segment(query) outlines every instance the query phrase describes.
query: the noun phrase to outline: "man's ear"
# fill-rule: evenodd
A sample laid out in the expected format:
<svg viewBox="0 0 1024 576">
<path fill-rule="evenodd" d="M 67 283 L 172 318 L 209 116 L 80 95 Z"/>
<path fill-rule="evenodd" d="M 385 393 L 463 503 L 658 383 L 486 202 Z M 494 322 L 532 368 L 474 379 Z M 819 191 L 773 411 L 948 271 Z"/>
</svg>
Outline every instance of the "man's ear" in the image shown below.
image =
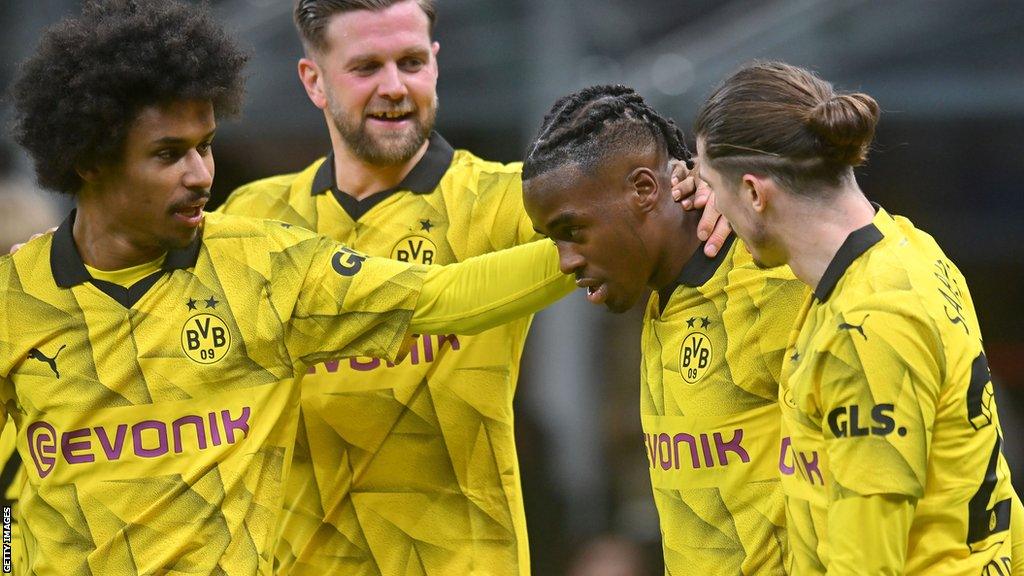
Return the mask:
<svg viewBox="0 0 1024 576">
<path fill-rule="evenodd" d="M 750 206 L 755 212 L 762 213 L 767 209 L 769 203 L 773 201 L 775 194 L 779 192 L 774 180 L 768 176 L 747 173 L 742 176 L 740 193 L 743 200 L 749 203 Z"/>
<path fill-rule="evenodd" d="M 634 169 L 629 173 L 626 179 L 627 190 L 631 193 L 630 198 L 634 205 L 642 212 L 650 212 L 658 205 L 659 194 L 663 193 L 662 187 L 657 174 L 645 165 Z"/>
<path fill-rule="evenodd" d="M 299 77 L 307 94 L 310 99 L 318 108 L 323 109 L 327 108 L 327 100 L 322 86 L 323 78 L 322 72 L 315 60 L 307 57 L 303 57 L 298 62 L 297 68 Z"/>
</svg>

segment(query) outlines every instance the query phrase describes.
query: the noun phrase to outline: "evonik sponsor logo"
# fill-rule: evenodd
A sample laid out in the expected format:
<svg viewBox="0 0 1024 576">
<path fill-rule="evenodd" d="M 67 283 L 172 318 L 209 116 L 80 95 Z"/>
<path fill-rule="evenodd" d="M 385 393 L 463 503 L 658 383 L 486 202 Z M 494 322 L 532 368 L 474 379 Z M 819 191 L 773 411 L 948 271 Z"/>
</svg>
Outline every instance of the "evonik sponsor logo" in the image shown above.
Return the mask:
<svg viewBox="0 0 1024 576">
<path fill-rule="evenodd" d="M 683 432 L 673 434 L 667 433 L 644 433 L 644 440 L 651 469 L 660 468 L 664 470 L 688 468 L 692 469 L 711 468 L 717 466 L 726 466 L 730 464 L 729 453 L 734 454 L 738 461 L 745 464 L 751 461 L 748 451 L 742 446 L 744 431 L 740 427 L 732 430 L 732 437 L 727 442 L 721 432 L 692 434 Z M 681 452 L 680 447 L 684 444 L 689 448 L 686 452 Z"/>
<path fill-rule="evenodd" d="M 792 437 L 782 437 L 780 447 L 779 470 L 783 476 L 792 476 L 796 474 L 812 485 L 824 486 L 824 482 L 819 455 L 817 451 L 799 451 L 792 448 Z"/>
<path fill-rule="evenodd" d="M 50 423 L 42 420 L 31 423 L 26 429 L 29 451 L 39 477 L 46 478 L 58 464 L 76 465 L 106 461 L 112 462 L 127 458 L 158 458 L 192 449 L 205 450 L 215 447 L 234 444 L 249 436 L 251 415 L 251 408 L 245 405 L 236 416 L 228 409 L 208 412 L 204 415 L 187 414 L 168 422 L 160 420 L 142 420 L 138 422 L 104 426 L 86 427 L 63 431 L 57 429 Z"/>
<path fill-rule="evenodd" d="M 462 344 L 458 336 L 453 334 L 438 336 L 413 334 L 414 342 L 407 357 L 398 363 L 394 363 L 373 358 L 364 358 L 354 357 L 345 361 L 352 370 L 362 372 L 372 371 L 381 368 L 392 368 L 408 364 L 417 365 L 424 363 L 432 363 L 443 351 L 445 346 L 450 347 L 452 351 L 460 351 Z M 342 366 L 342 360 L 331 360 L 309 367 L 306 374 L 315 374 L 319 371 L 325 373 L 337 373 Z"/>
</svg>

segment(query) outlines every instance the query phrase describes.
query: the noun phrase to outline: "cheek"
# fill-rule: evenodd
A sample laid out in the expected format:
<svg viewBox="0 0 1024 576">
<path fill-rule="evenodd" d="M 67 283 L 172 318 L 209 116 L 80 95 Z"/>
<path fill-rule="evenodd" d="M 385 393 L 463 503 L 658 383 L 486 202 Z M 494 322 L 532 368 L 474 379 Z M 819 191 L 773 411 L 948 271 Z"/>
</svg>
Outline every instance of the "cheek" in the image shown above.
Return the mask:
<svg viewBox="0 0 1024 576">
<path fill-rule="evenodd" d="M 325 90 L 325 96 L 334 108 L 340 108 L 344 111 L 359 109 L 365 106 L 374 93 L 374 86 L 366 79 L 341 77 L 333 81 Z"/>
<path fill-rule="evenodd" d="M 435 73 L 430 73 L 423 71 L 410 79 L 408 85 L 415 99 L 424 104 L 432 103 L 436 97 L 436 83 L 437 77 Z"/>
</svg>

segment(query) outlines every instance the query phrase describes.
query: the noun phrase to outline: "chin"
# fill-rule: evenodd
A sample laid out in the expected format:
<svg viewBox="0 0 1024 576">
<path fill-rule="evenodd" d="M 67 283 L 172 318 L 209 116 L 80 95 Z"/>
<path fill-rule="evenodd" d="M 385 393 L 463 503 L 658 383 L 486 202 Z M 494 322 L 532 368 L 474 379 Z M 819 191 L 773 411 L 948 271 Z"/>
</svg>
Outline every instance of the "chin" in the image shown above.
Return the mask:
<svg viewBox="0 0 1024 576">
<path fill-rule="evenodd" d="M 187 231 L 172 235 L 167 235 L 162 238 L 160 242 L 162 246 L 165 250 L 179 250 L 188 247 L 195 239 L 199 232 L 200 228 L 190 228 Z"/>
<path fill-rule="evenodd" d="M 625 301 L 608 299 L 605 303 L 606 308 L 613 313 L 620 314 L 627 312 L 633 308 L 637 302 L 637 298 L 632 298 Z"/>
</svg>

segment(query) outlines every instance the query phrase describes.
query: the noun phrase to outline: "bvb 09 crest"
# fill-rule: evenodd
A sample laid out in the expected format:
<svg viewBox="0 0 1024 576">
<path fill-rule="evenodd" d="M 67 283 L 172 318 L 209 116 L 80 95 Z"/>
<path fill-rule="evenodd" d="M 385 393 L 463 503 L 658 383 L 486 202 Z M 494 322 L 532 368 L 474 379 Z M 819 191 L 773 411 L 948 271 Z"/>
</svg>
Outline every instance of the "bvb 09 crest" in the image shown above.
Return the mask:
<svg viewBox="0 0 1024 576">
<path fill-rule="evenodd" d="M 215 315 L 205 313 L 193 316 L 188 319 L 183 327 L 181 335 L 181 345 L 187 356 L 194 361 L 201 364 L 212 364 L 221 360 L 226 354 L 230 346 L 230 332 L 225 322 Z"/>
<path fill-rule="evenodd" d="M 427 265 L 436 264 L 437 252 L 437 248 L 431 239 L 425 236 L 417 235 L 410 235 L 400 240 L 395 246 L 390 257 L 396 260 L 407 262 Z"/>
<path fill-rule="evenodd" d="M 680 349 L 679 364 L 680 373 L 687 383 L 694 384 L 704 377 L 711 363 L 713 355 L 713 349 L 709 336 L 703 332 L 695 331 L 688 334 L 684 339 Z"/>
</svg>

